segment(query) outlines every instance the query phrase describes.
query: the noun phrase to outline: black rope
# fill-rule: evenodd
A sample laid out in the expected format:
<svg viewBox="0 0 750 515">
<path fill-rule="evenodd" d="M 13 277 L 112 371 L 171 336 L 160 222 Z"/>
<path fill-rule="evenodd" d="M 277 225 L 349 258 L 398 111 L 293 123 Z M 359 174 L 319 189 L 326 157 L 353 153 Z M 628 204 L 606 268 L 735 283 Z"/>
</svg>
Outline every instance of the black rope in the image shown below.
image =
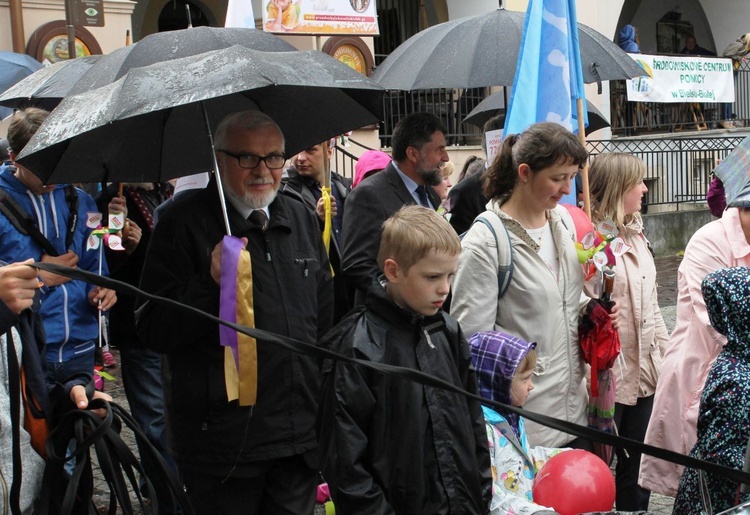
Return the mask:
<svg viewBox="0 0 750 515">
<path fill-rule="evenodd" d="M 138 474 L 150 492 L 170 493 L 173 506 L 179 505 L 185 515 L 190 515 L 194 513 L 182 486 L 164 459 L 149 441 L 132 416 L 116 403 L 98 399 L 92 399 L 87 410 L 73 409 L 63 415 L 50 434 L 46 446 L 48 459 L 43 478 L 39 505 L 34 513 L 69 515 L 90 512 L 93 508 L 92 499 L 94 490 L 90 448 L 94 448 L 102 475 L 110 489 L 108 514 L 116 515 L 118 504 L 125 515 L 135 513 L 130 497 L 129 486 L 137 496 L 140 512 L 144 512 L 146 502 L 140 491 Z M 134 433 L 140 452 L 140 461 L 120 437 L 123 422 Z M 75 463 L 74 471 L 66 481 L 59 481 L 67 475 L 64 470 L 65 463 L 74 459 Z M 158 495 L 152 495 L 150 513 L 159 514 Z M 90 410 L 104 409 L 106 415 L 102 418 Z M 76 446 L 67 456 L 71 439 Z M 150 477 L 144 469 L 155 471 Z"/>
<path fill-rule="evenodd" d="M 294 352 L 314 357 L 320 360 L 329 359 L 365 367 L 385 375 L 404 378 L 423 385 L 444 389 L 478 401 L 506 412 L 510 412 L 553 429 L 610 446 L 648 455 L 683 466 L 693 468 L 720 475 L 737 483 L 750 484 L 750 473 L 695 458 L 657 447 L 537 413 L 532 412 L 480 397 L 442 380 L 413 369 L 347 357 L 315 345 L 255 328 L 251 328 L 226 321 L 188 305 L 142 291 L 131 285 L 76 268 L 75 269 L 48 263 L 33 263 L 33 267 L 114 290 L 118 293 L 126 294 L 173 307 L 196 315 L 233 329 L 260 341 L 273 343 Z"/>
</svg>

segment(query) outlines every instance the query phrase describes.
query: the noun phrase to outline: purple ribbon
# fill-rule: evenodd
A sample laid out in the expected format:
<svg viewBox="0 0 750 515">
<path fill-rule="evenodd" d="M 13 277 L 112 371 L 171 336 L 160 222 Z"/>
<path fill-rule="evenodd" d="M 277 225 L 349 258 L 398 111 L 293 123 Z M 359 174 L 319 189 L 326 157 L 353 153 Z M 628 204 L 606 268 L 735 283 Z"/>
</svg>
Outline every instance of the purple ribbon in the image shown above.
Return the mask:
<svg viewBox="0 0 750 515">
<path fill-rule="evenodd" d="M 237 284 L 239 255 L 244 248 L 244 244 L 240 239 L 233 236 L 225 235 L 223 239 L 223 244 L 220 267 L 220 308 L 219 315 L 221 319 L 233 323 L 237 323 Z M 238 347 L 238 339 L 236 331 L 223 325 L 219 327 L 221 345 L 231 347 L 236 364 L 239 364 Z"/>
</svg>

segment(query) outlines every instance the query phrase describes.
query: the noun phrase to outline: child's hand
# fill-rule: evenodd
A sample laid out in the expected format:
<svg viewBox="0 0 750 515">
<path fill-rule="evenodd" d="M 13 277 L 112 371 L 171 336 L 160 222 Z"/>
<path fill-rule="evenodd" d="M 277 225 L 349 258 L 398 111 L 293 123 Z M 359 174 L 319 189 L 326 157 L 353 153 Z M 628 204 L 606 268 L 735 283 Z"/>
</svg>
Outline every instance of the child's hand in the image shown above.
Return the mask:
<svg viewBox="0 0 750 515">
<path fill-rule="evenodd" d="M 71 389 L 70 394 L 71 401 L 75 404 L 78 409 L 86 409 L 89 402 L 85 391 L 85 387 L 81 385 L 76 385 Z M 96 391 L 93 395 L 92 399 L 100 398 L 109 402 L 113 401 L 111 396 L 102 392 Z M 103 409 L 91 410 L 102 419 L 106 416 L 106 410 Z"/>
<path fill-rule="evenodd" d="M 37 276 L 37 270 L 27 265 L 33 263 L 33 259 L 29 259 L 22 263 L 15 263 L 0 267 L 0 300 L 9 308 L 11 312 L 17 315 L 26 309 L 31 307 L 34 299 L 35 292 L 39 284 Z"/>
<path fill-rule="evenodd" d="M 88 293 L 88 300 L 92 306 L 98 306 L 99 311 L 105 311 L 111 308 L 117 302 L 116 291 L 96 286 Z"/>
<path fill-rule="evenodd" d="M 40 261 L 44 263 L 51 263 L 69 267 L 76 268 L 79 258 L 73 251 L 69 251 L 65 254 L 60 256 L 55 256 L 43 255 Z M 53 287 L 63 284 L 72 280 L 73 279 L 67 277 L 40 270 L 39 275 L 43 283 L 49 287 Z"/>
</svg>

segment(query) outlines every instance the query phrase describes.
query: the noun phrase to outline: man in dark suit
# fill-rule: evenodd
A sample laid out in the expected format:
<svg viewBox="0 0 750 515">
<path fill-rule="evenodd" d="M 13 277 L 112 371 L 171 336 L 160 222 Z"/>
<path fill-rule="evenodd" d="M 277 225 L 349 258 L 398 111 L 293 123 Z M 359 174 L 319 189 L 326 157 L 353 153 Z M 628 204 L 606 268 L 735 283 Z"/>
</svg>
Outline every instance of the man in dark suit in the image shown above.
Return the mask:
<svg viewBox="0 0 750 515">
<path fill-rule="evenodd" d="M 488 201 L 483 192 L 483 186 L 486 170 L 467 177 L 451 188 L 448 197 L 450 209 L 450 223 L 456 231 L 460 235 L 468 230 L 477 216 L 486 210 L 486 205 Z M 487 153 L 485 136 L 487 132 L 502 129 L 505 121 L 505 114 L 500 114 L 489 119 L 483 126 L 482 146 L 483 152 Z M 492 165 L 488 160 L 486 167 Z"/>
<path fill-rule="evenodd" d="M 369 177 L 352 190 L 344 208 L 342 260 L 343 272 L 357 289 L 356 304 L 363 303 L 365 293 L 373 280 L 381 273 L 376 260 L 380 242 L 383 222 L 405 205 L 421 204 L 433 209 L 439 208 L 440 200 L 433 187 L 443 180 L 437 164 L 450 160 L 446 151 L 445 127 L 437 117 L 429 113 L 414 113 L 401 120 L 396 126 L 392 138 L 392 162 L 381 172 Z"/>
</svg>

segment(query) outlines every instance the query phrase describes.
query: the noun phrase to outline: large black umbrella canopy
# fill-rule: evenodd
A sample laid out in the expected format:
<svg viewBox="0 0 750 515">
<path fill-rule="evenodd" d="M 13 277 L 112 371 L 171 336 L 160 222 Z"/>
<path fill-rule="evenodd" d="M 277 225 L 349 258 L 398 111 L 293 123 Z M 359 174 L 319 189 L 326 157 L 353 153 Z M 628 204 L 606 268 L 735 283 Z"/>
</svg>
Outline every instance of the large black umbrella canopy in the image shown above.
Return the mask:
<svg viewBox="0 0 750 515">
<path fill-rule="evenodd" d="M 284 52 L 297 51 L 294 46 L 275 35 L 251 28 L 202 27 L 155 33 L 145 37 L 137 43 L 109 55 L 86 73 L 72 89 L 69 94 L 76 94 L 107 85 L 123 76 L 132 68 L 146 66 L 165 61 L 183 58 L 238 45 L 266 52 Z"/>
<path fill-rule="evenodd" d="M 73 86 L 103 55 L 94 55 L 85 57 L 61 61 L 36 71 L 0 94 L 0 105 L 15 108 L 22 108 L 32 106 L 50 110 L 54 109 L 67 94 Z"/>
<path fill-rule="evenodd" d="M 258 109 L 272 117 L 280 125 L 286 140 L 286 150 L 289 155 L 340 134 L 381 120 L 383 88 L 329 55 L 317 51 L 268 53 L 234 45 L 230 48 L 133 69 L 121 79 L 107 86 L 65 99 L 38 130 L 17 160 L 47 183 L 116 181 L 131 182 L 160 181 L 213 169 L 213 155 L 203 110 L 207 111 L 211 132 L 226 114 L 247 109 Z"/>
<path fill-rule="evenodd" d="M 492 94 L 480 102 L 462 121 L 476 126 L 482 129 L 486 121 L 492 117 L 500 114 L 504 114 L 506 109 L 503 91 Z M 585 131 L 587 135 L 597 130 L 610 126 L 610 125 L 599 110 L 588 100 L 586 100 L 586 108 L 588 112 L 588 118 L 589 124 Z"/>
<path fill-rule="evenodd" d="M 387 89 L 408 91 L 437 88 L 466 88 L 513 85 L 526 13 L 499 9 L 491 13 L 457 19 L 436 25 L 418 33 L 399 45 L 377 68 L 371 77 Z M 579 42 L 585 83 L 638 77 L 643 75 L 643 69 L 614 43 L 595 30 L 579 22 Z"/>
</svg>

